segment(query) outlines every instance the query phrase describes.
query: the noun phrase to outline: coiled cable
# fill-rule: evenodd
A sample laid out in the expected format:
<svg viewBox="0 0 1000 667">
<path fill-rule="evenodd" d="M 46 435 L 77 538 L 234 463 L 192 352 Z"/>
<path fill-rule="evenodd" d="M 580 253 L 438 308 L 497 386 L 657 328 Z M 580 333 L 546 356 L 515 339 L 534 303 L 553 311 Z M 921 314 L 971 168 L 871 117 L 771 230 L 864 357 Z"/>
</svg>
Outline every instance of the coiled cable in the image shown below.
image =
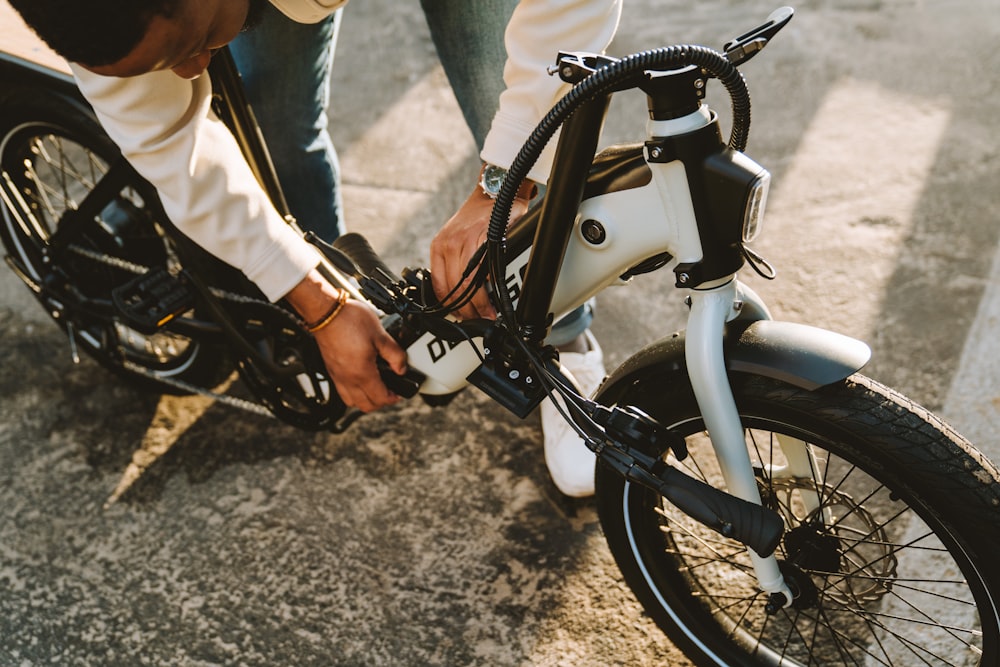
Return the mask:
<svg viewBox="0 0 1000 667">
<path fill-rule="evenodd" d="M 633 54 L 599 69 L 575 86 L 553 107 L 532 132 L 515 158 L 503 183 L 492 211 L 487 232 L 487 261 L 491 275 L 502 283 L 505 270 L 505 237 L 515 196 L 519 187 L 556 131 L 579 106 L 598 97 L 613 92 L 623 80 L 649 70 L 672 70 L 691 65 L 698 66 L 721 82 L 729 94 L 732 106 L 733 123 L 728 146 L 737 152 L 745 149 L 749 133 L 750 117 L 750 97 L 743 76 L 724 54 L 707 47 L 692 45 L 676 45 Z M 517 329 L 516 316 L 511 296 L 505 289 L 494 290 L 497 300 L 498 312 L 512 331 Z"/>
</svg>

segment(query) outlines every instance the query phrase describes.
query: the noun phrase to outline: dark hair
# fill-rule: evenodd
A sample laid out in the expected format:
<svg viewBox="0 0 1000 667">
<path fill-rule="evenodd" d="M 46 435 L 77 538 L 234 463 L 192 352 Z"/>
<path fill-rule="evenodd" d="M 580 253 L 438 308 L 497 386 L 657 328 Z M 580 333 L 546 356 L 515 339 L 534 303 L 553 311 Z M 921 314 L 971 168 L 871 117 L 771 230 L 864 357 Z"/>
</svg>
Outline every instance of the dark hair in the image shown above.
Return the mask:
<svg viewBox="0 0 1000 667">
<path fill-rule="evenodd" d="M 114 63 L 126 56 L 144 35 L 153 16 L 171 16 L 180 0 L 10 0 L 10 4 L 18 11 L 24 20 L 50 48 L 67 60 L 89 66 L 99 66 Z"/>
</svg>

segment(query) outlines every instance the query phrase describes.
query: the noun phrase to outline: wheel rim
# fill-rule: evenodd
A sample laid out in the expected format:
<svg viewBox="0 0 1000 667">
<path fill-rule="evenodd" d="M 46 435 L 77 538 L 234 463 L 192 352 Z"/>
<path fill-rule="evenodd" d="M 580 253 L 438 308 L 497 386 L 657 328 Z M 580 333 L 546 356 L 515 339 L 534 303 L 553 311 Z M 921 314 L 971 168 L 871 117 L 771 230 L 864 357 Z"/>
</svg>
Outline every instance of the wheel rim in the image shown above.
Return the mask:
<svg viewBox="0 0 1000 667">
<path fill-rule="evenodd" d="M 893 492 L 844 457 L 827 452 L 826 463 L 811 465 L 822 484 L 801 478 L 781 479 L 782 451 L 770 434 L 777 433 L 814 443 L 821 439 L 777 421 L 743 417 L 764 502 L 783 514 L 789 531 L 776 554 L 786 578 L 803 594 L 794 607 L 769 616 L 764 610 L 767 596 L 759 591 L 745 548 L 688 518 L 644 488 L 626 483 L 623 498 L 628 545 L 648 586 L 676 626 L 708 656 L 721 665 L 729 664 L 722 653 L 724 645 L 755 657 L 759 664 L 788 665 L 979 665 L 985 645 L 997 631 L 995 610 L 985 620 L 978 617 L 976 602 L 993 609 L 975 566 L 935 519 L 922 516 L 909 506 L 905 492 Z M 691 475 L 718 485 L 722 482 L 700 420 L 692 419 L 670 427 L 687 435 L 691 457 L 684 462 L 670 461 Z M 822 496 L 821 508 L 810 509 L 802 498 Z M 929 526 L 945 533 L 940 538 Z"/>
<path fill-rule="evenodd" d="M 64 212 L 76 208 L 109 168 L 99 148 L 84 145 L 72 137 L 74 133 L 54 124 L 36 122 L 20 124 L 7 133 L 0 144 L 0 192 L 4 205 L 0 207 L 10 253 L 31 278 L 40 284 L 55 279 L 71 283 L 85 298 L 107 300 L 112 289 L 131 280 L 146 267 L 177 262 L 161 230 L 147 216 L 145 196 L 133 187 L 124 188 L 102 211 L 85 233 L 78 235 L 59 264 L 60 277 L 43 260 L 43 248 L 48 245 Z M 160 332 L 148 336 L 126 326 L 111 314 L 74 316 L 72 299 L 66 296 L 42 302 L 79 345 L 101 360 L 119 366 L 123 358 L 148 370 L 158 377 L 181 375 L 190 367 L 196 354 L 197 343 L 183 336 Z"/>
</svg>

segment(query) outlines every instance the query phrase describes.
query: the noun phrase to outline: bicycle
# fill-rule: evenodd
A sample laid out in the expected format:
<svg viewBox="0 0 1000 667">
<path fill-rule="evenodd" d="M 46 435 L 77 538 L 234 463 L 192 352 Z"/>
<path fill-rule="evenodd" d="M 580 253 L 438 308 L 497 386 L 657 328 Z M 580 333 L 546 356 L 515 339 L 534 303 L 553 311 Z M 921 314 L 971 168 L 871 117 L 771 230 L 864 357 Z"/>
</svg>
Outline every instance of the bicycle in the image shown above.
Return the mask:
<svg viewBox="0 0 1000 667">
<path fill-rule="evenodd" d="M 948 658 L 960 664 L 996 664 L 998 653 L 997 575 L 984 568 L 998 533 L 998 470 L 947 425 L 895 392 L 857 373 L 868 359 L 868 346 L 828 331 L 771 319 L 765 303 L 736 277 L 746 264 L 767 275 L 769 266 L 748 247 L 763 213 L 769 174 L 742 153 L 748 135 L 749 97 L 736 67 L 755 55 L 792 17 L 786 8 L 717 52 L 703 47 L 668 47 L 617 60 L 586 54 L 560 54 L 555 70 L 576 87 L 538 126 L 511 168 L 492 215 L 488 244 L 470 269 L 475 284 L 494 284 L 499 321 L 454 322 L 444 317 L 468 292 L 437 302 L 424 269 L 407 269 L 397 278 L 358 235 L 348 235 L 328 251 L 327 275 L 386 313 L 385 324 L 408 349 L 413 375 L 389 379 L 399 391 L 440 404 L 471 383 L 522 418 L 549 392 L 560 394 L 566 413 L 598 455 L 597 500 L 602 526 L 624 578 L 652 617 L 696 662 L 708 664 L 910 663 Z M 155 193 L 118 156 L 69 82 L 7 60 L 3 74 L 16 80 L 0 100 L 0 171 L 7 261 L 67 333 L 71 344 L 118 372 L 167 391 L 207 391 L 235 366 L 260 403 L 239 406 L 269 412 L 302 429 L 343 430 L 359 415 L 344 411 L 300 321 L 286 308 L 265 302 L 246 280 L 176 235 L 157 206 Z M 610 374 L 592 401 L 578 395 L 543 341 L 553 313 L 563 313 L 610 284 L 663 269 L 689 300 L 688 329 L 651 343 Z M 280 210 L 282 198 L 225 54 L 213 61 L 218 113 L 230 123 Z M 648 95 L 653 116 L 646 143 L 595 151 L 609 97 L 635 88 Z M 509 229 L 506 221 L 517 186 L 557 127 L 563 129 L 545 199 Z M 728 144 L 722 140 L 716 116 L 702 101 L 706 82 L 720 80 L 733 98 L 733 127 Z M 927 569 L 959 575 L 927 578 Z"/>
</svg>

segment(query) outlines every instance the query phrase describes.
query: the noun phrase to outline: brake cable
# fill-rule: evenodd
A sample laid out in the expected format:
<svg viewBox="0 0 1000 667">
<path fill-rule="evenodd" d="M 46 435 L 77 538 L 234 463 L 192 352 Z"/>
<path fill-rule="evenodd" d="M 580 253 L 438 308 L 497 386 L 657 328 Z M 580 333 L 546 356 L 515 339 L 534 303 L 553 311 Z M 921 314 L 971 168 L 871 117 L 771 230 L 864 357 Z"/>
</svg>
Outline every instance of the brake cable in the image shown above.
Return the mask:
<svg viewBox="0 0 1000 667">
<path fill-rule="evenodd" d="M 622 81 L 644 75 L 649 70 L 672 70 L 693 65 L 699 67 L 719 80 L 730 94 L 733 122 L 728 146 L 737 151 L 744 151 L 748 139 L 750 120 L 750 98 L 743 76 L 724 54 L 704 46 L 690 45 L 677 45 L 638 53 L 599 67 L 572 88 L 546 115 L 531 133 L 512 163 L 503 182 L 491 212 L 485 245 L 485 251 L 488 274 L 496 282 L 506 274 L 506 233 L 518 189 L 559 127 L 583 104 L 616 91 Z M 513 335 L 522 353 L 542 380 L 549 396 L 556 392 L 599 432 L 604 432 L 592 419 L 593 411 L 587 408 L 589 401 L 567 387 L 545 367 L 545 363 L 520 335 Z M 510 332 L 517 334 L 519 327 L 512 297 L 505 289 L 494 290 L 499 317 Z M 567 421 L 586 439 L 591 439 L 575 418 Z M 558 402 L 553 400 L 560 412 L 566 416 Z M 475 277 L 481 277 L 481 266 Z"/>
</svg>

